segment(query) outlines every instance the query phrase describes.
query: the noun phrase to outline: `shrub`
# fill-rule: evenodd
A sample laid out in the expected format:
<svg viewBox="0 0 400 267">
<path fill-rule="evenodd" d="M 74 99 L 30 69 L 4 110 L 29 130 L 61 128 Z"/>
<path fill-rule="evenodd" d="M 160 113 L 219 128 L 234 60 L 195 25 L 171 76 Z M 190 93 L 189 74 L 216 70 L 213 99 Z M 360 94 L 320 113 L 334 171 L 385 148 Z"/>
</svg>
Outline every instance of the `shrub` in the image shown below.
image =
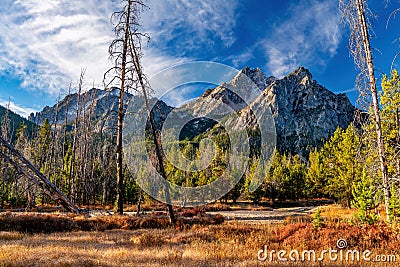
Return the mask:
<svg viewBox="0 0 400 267">
<path fill-rule="evenodd" d="M 321 211 L 319 207 L 318 207 L 315 212 L 314 216 L 313 217 L 313 223 L 314 227 L 318 229 L 324 226 L 323 220 L 321 216 Z"/>
</svg>

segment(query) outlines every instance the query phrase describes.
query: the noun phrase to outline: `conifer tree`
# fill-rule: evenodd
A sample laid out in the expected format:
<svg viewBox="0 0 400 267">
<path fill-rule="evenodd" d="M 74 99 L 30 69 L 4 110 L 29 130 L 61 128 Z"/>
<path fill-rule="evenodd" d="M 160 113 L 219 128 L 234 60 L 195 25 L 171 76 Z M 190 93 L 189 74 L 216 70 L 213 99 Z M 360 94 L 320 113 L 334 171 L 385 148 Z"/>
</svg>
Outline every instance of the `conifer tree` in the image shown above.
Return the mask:
<svg viewBox="0 0 400 267">
<path fill-rule="evenodd" d="M 249 169 L 247 173 L 246 178 L 245 185 L 244 185 L 248 195 L 248 197 L 251 201 L 258 204 L 265 195 L 265 183 L 264 183 L 255 190 L 253 192 L 249 192 L 249 187 L 252 179 L 257 167 L 257 163 L 256 159 L 254 163 L 253 161 L 250 165 L 249 163 Z"/>
<path fill-rule="evenodd" d="M 45 174 L 46 174 L 49 166 L 48 165 L 48 160 L 50 156 L 51 150 L 50 152 L 51 137 L 52 139 L 51 127 L 47 118 L 46 118 L 42 126 L 39 128 L 37 140 L 36 139 L 37 145 L 37 151 L 32 151 L 36 156 L 36 160 L 38 168 Z"/>
<path fill-rule="evenodd" d="M 315 212 L 313 218 L 313 224 L 316 229 L 319 229 L 324 226 L 324 224 L 323 220 L 321 216 L 321 209 L 318 207 Z"/>
<path fill-rule="evenodd" d="M 334 134 L 325 144 L 322 150 L 324 156 L 324 160 L 326 167 L 327 183 L 326 190 L 330 196 L 340 201 L 348 207 L 350 207 L 351 201 L 353 197 L 352 192 L 353 184 L 358 182 L 360 178 L 362 168 L 361 163 L 358 158 L 358 153 L 360 149 L 360 137 L 357 128 L 351 124 L 345 131 L 340 128 L 337 129 Z"/>
<path fill-rule="evenodd" d="M 6 191 L 6 178 L 8 175 L 9 160 L 8 159 L 4 160 L 3 158 L 0 158 L 0 164 L 1 180 L 2 182 L 1 187 L 2 193 L 1 191 L 1 196 L 0 209 L 3 207 L 7 197 L 8 197 Z M 1 123 L 0 128 L 0 136 L 4 139 L 10 141 L 11 141 L 10 130 L 11 126 L 10 124 L 9 113 L 9 109 L 7 108 L 4 115 L 2 120 L 0 122 Z M 3 150 L 2 153 L 9 153 L 11 152 Z"/>
<path fill-rule="evenodd" d="M 389 205 L 389 209 L 390 213 L 389 214 L 391 223 L 392 222 L 398 222 L 400 218 L 400 200 L 399 193 L 395 186 L 392 186 L 391 189 L 391 195 Z"/>
<path fill-rule="evenodd" d="M 355 215 L 360 221 L 365 223 L 372 224 L 379 220 L 379 216 L 377 215 L 375 211 L 379 204 L 376 198 L 377 194 L 376 193 L 376 188 L 373 183 L 372 179 L 367 175 L 365 171 L 363 171 L 361 177 L 360 181 L 355 184 L 352 191 L 353 195 L 353 199 L 351 203 L 353 207 L 357 209 L 357 211 Z"/>
<path fill-rule="evenodd" d="M 382 109 L 382 125 L 385 141 L 385 147 L 387 155 L 389 180 L 396 179 L 400 179 L 400 159 L 399 155 L 400 149 L 400 78 L 397 70 L 392 70 L 390 77 L 384 74 L 382 81 L 382 92 L 380 97 Z"/>
<path fill-rule="evenodd" d="M 309 155 L 308 166 L 305 182 L 306 188 L 305 193 L 307 197 L 322 197 L 326 196 L 325 188 L 327 183 L 326 167 L 325 167 L 323 154 L 315 148 L 313 152 L 312 150 Z"/>
<path fill-rule="evenodd" d="M 283 194 L 287 199 L 296 200 L 302 198 L 304 195 L 305 182 L 306 170 L 306 165 L 302 161 L 299 155 L 291 156 L 286 164 L 289 171 L 289 175 L 284 178 L 283 185 L 283 189 L 284 187 Z"/>
<path fill-rule="evenodd" d="M 18 151 L 24 155 L 29 155 L 30 143 L 27 133 L 27 125 L 25 125 L 21 122 L 19 127 L 16 132 L 16 140 L 15 147 Z M 36 206 L 36 191 L 32 181 L 29 179 L 24 179 L 19 183 L 21 184 L 22 182 L 25 193 L 23 191 L 25 200 L 26 198 L 28 208 L 31 208 Z"/>
</svg>

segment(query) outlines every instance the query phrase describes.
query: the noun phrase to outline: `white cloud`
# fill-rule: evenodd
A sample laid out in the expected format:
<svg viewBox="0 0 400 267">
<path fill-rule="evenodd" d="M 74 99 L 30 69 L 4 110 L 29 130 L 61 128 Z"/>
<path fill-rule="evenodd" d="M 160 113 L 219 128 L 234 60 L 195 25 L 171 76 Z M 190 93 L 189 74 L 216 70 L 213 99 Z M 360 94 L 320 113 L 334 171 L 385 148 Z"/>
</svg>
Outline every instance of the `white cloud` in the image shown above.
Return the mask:
<svg viewBox="0 0 400 267">
<path fill-rule="evenodd" d="M 18 77 L 23 81 L 22 85 L 31 91 L 39 90 L 56 95 L 61 88 L 67 88 L 70 82 L 77 82 L 81 68 L 86 68 L 86 81 L 91 85 L 102 86 L 103 73 L 112 65 L 108 59 L 108 46 L 113 38 L 113 30 L 109 19 L 112 12 L 118 10 L 117 1 L 89 0 L 3 0 L 0 9 L 0 71 Z M 168 50 L 173 40 L 178 40 L 177 46 L 186 51 L 207 45 L 212 46 L 209 36 L 217 37 L 227 46 L 231 45 L 235 40 L 232 30 L 235 24 L 235 18 L 236 1 L 214 1 L 210 2 L 199 0 L 194 1 L 182 0 L 167 1 L 151 0 L 147 2 L 151 9 L 143 14 L 142 21 L 144 31 L 148 31 L 152 38 L 149 46 L 144 48 L 144 56 L 143 61 L 146 73 L 150 76 L 163 68 L 188 60 L 183 54 L 170 54 Z"/>
<path fill-rule="evenodd" d="M 227 58 L 228 61 L 229 59 L 232 63 L 234 67 L 238 68 L 245 67 L 242 65 L 247 63 L 247 62 L 255 57 L 254 53 L 255 47 L 253 46 L 246 49 L 241 53 L 237 55 L 233 55 L 233 56 Z"/>
<path fill-rule="evenodd" d="M 93 0 L 83 1 L 49 0 L 51 1 L 26 0 L 22 1 L 6 2 L 0 15 L 0 40 L 2 44 L 0 54 L 0 68 L 23 80 L 22 85 L 31 91 L 39 89 L 49 93 L 56 94 L 62 88 L 66 88 L 71 80 L 76 81 L 81 68 L 87 68 L 87 80 L 100 83 L 102 78 L 101 74 L 106 70 L 108 65 L 107 54 L 107 47 L 112 37 L 111 27 L 105 14 L 112 12 L 113 6 L 110 1 L 97 1 Z"/>
<path fill-rule="evenodd" d="M 0 106 L 4 106 L 2 107 L 8 108 L 14 112 L 26 118 L 28 118 L 31 113 L 36 113 L 37 111 L 37 110 L 30 108 L 20 106 L 14 102 L 12 101 L 8 101 L 1 99 L 0 100 Z"/>
<path fill-rule="evenodd" d="M 349 88 L 351 89 L 340 90 L 336 92 L 337 94 L 340 93 L 345 94 L 358 91 L 358 89 L 356 88 Z"/>
<path fill-rule="evenodd" d="M 145 26 L 156 44 L 168 45 L 171 41 L 175 47 L 175 51 L 182 53 L 198 49 L 205 49 L 212 48 L 214 41 L 222 42 L 225 47 L 231 46 L 236 40 L 233 30 L 236 24 L 236 17 L 235 13 L 238 7 L 238 0 L 221 1 L 187 0 L 171 0 L 167 1 L 153 0 L 149 0 L 150 11 L 142 18 L 144 27 Z"/>
<path fill-rule="evenodd" d="M 204 61 L 187 62 L 183 64 L 178 64 L 166 69 L 164 69 L 158 73 L 150 77 L 149 81 L 156 96 L 166 101 L 166 103 L 174 106 L 178 106 L 187 99 L 192 97 L 198 94 L 200 89 L 200 95 L 204 92 L 206 88 L 215 87 L 224 82 L 230 81 L 235 74 L 239 71 L 227 65 L 219 63 Z"/>
<path fill-rule="evenodd" d="M 326 59 L 335 55 L 341 39 L 340 25 L 340 15 L 337 2 L 328 0 L 302 0 L 296 5 L 292 5 L 289 10 L 290 14 L 280 23 L 276 24 L 264 39 L 257 45 L 264 50 L 267 61 L 267 68 L 274 76 L 281 77 L 301 65 L 322 67 L 326 64 Z"/>
</svg>

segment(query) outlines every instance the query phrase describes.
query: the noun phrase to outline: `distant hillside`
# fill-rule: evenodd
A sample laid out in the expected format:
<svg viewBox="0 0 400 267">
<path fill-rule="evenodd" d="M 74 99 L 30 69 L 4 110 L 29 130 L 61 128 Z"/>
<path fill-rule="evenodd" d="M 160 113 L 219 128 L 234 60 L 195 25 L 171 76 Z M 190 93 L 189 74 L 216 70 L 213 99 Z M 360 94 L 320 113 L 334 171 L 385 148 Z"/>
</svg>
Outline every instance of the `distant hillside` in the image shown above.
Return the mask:
<svg viewBox="0 0 400 267">
<path fill-rule="evenodd" d="M 27 125 L 27 133 L 29 137 L 31 137 L 34 131 L 36 124 L 24 118 L 10 110 L 8 110 L 8 118 L 10 119 L 10 128 L 13 135 L 13 140 L 16 136 L 16 132 L 19 127 L 21 123 L 25 125 Z M 0 126 L 1 126 L 4 120 L 5 114 L 7 110 L 6 108 L 0 105 Z"/>
</svg>

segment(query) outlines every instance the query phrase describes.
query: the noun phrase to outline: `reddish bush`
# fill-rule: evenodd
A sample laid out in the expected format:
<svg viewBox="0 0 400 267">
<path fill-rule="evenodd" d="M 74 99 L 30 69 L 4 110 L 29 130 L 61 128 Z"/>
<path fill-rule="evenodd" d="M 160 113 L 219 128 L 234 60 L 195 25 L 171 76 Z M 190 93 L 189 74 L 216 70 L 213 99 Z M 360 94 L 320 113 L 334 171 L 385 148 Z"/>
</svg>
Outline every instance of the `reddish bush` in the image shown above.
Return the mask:
<svg viewBox="0 0 400 267">
<path fill-rule="evenodd" d="M 56 214 L 40 214 L 36 213 L 26 214 L 28 213 L 17 214 L 7 213 L 0 216 L 0 231 L 13 231 L 33 233 L 45 233 L 71 231 L 101 231 L 115 229 L 127 229 L 132 230 L 142 228 L 166 228 L 170 226 L 169 218 L 165 215 L 161 216 L 148 215 L 140 217 L 124 216 L 100 216 L 94 217 L 66 214 L 68 215 Z M 183 217 L 178 215 L 177 220 L 181 228 L 197 224 L 201 225 L 218 224 L 222 223 L 225 219 L 220 215 L 203 215 L 190 217 L 188 216 Z M 200 215 L 202 213 L 193 212 L 192 214 Z"/>
</svg>

